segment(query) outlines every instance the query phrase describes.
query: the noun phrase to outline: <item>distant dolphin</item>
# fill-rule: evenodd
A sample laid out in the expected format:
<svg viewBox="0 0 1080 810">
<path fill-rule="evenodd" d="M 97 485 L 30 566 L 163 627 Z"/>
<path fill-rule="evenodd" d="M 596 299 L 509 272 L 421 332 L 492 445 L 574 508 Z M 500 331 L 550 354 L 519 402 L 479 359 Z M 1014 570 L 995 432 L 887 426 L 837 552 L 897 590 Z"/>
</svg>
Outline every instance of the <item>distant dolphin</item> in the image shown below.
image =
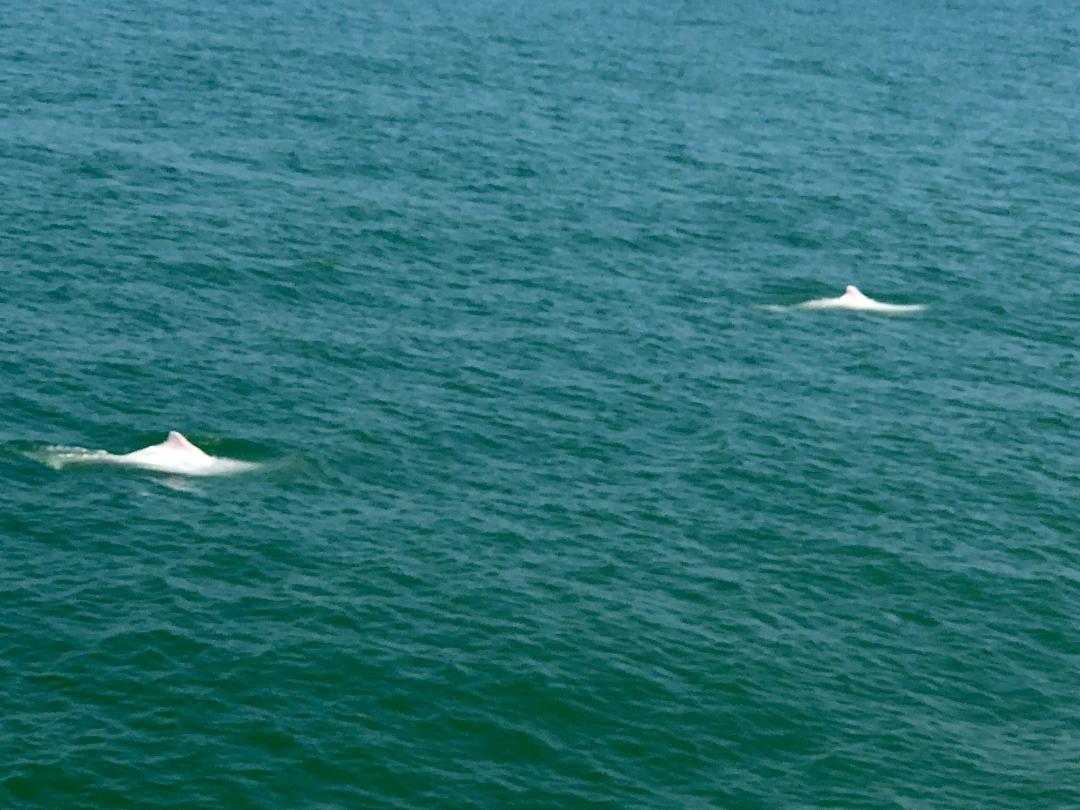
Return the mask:
<svg viewBox="0 0 1080 810">
<path fill-rule="evenodd" d="M 233 459 L 210 456 L 177 431 L 170 431 L 166 441 L 125 454 L 113 454 L 103 450 L 88 450 L 81 448 L 53 447 L 38 455 L 43 462 L 57 469 L 76 463 L 99 463 L 119 465 L 175 474 L 195 476 L 227 475 L 257 468 L 258 464 Z"/>
<path fill-rule="evenodd" d="M 867 297 L 853 285 L 847 285 L 844 295 L 833 298 L 826 298 L 809 300 L 789 307 L 776 307 L 776 309 L 809 309 L 813 310 L 828 309 L 837 309 L 886 313 L 905 313 L 921 311 L 926 308 L 922 305 L 914 304 L 909 305 L 884 303 Z"/>
</svg>

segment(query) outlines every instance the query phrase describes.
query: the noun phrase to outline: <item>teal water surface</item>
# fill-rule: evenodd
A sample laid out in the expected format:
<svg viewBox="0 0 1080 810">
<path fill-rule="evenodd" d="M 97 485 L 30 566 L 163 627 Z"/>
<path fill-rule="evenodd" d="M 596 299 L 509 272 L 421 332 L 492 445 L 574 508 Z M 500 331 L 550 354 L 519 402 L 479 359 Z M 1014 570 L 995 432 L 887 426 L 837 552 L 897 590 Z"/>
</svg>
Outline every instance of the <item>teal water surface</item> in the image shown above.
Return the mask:
<svg viewBox="0 0 1080 810">
<path fill-rule="evenodd" d="M 0 643 L 0 805 L 15 807 L 1080 807 L 1080 537 L 1075 518 L 1080 472 L 1077 394 L 1080 230 L 1080 27 L 1069 4 L 823 2 L 709 3 L 337 3 L 57 2 L 6 5 L 0 27 Z M 112 466 L 41 464 L 53 445 L 130 452 L 176 429 L 210 453 L 263 465 L 237 476 L 186 478 Z M 875 299 L 928 306 L 904 317 L 765 309 L 838 293 L 852 282 Z"/>
</svg>

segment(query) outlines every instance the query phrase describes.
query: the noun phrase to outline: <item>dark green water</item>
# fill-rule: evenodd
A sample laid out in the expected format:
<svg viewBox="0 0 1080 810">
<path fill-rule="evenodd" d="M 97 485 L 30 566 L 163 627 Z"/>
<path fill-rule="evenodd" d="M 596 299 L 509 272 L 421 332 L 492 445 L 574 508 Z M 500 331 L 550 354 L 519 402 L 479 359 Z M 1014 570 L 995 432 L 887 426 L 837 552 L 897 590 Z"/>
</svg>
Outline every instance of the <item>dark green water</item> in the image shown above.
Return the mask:
<svg viewBox="0 0 1080 810">
<path fill-rule="evenodd" d="M 1080 535 L 1075 518 L 1080 471 L 1077 386 L 1080 297 L 1080 27 L 1070 4 L 824 2 L 487 4 L 168 2 L 149 5 L 66 1 L 5 5 L 0 32 L 0 802 L 2 807 L 1080 807 Z M 101 464 L 53 469 L 37 461 L 53 444 L 125 452 L 160 440 L 177 428 L 210 453 L 264 463 L 248 475 L 185 479 Z M 759 306 L 838 294 L 851 282 L 880 300 L 928 305 L 926 312 L 893 318 L 846 312 L 767 312 Z"/>
</svg>

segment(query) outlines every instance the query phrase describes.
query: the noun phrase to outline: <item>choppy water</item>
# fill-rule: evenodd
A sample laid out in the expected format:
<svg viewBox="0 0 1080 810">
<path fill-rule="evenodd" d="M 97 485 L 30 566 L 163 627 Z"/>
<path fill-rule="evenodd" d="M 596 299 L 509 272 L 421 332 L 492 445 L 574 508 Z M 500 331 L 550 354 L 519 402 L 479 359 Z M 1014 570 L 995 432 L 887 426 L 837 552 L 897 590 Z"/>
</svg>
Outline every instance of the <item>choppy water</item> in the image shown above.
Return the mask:
<svg viewBox="0 0 1080 810">
<path fill-rule="evenodd" d="M 168 2 L 148 5 L 66 1 L 6 5 L 0 32 L 0 719 L 0 804 L 18 807 L 498 807 L 1063 807 L 1080 805 L 1080 537 L 1075 518 L 1080 472 L 1077 406 L 1080 203 L 1080 28 L 1070 4 L 774 2 L 759 4 L 409 4 Z M 197 481 L 97 465 L 51 469 L 37 459 L 51 445 L 125 452 L 160 441 L 175 428 L 212 454 L 266 463 L 258 473 Z M 839 293 L 848 282 L 883 300 L 929 307 L 906 317 L 761 309 Z"/>
</svg>

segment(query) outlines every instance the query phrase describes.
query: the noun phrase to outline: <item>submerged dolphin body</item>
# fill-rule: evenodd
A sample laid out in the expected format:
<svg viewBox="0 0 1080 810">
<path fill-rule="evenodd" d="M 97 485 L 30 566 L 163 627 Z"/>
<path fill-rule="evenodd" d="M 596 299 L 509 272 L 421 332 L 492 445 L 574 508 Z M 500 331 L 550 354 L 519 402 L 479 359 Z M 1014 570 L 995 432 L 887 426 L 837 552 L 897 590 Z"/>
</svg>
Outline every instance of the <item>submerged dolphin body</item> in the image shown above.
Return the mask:
<svg viewBox="0 0 1080 810">
<path fill-rule="evenodd" d="M 177 431 L 170 431 L 165 441 L 125 454 L 114 454 L 101 450 L 93 451 L 80 448 L 50 448 L 42 460 L 50 466 L 59 469 L 71 464 L 99 463 L 126 466 L 180 475 L 199 476 L 228 475 L 257 468 L 259 464 L 233 459 L 210 456 Z"/>
<path fill-rule="evenodd" d="M 870 298 L 865 295 L 853 285 L 848 285 L 842 297 L 815 299 L 794 305 L 791 309 L 837 309 L 885 313 L 902 313 L 917 312 L 926 308 L 922 305 L 913 304 L 909 305 L 884 303 Z"/>
</svg>

